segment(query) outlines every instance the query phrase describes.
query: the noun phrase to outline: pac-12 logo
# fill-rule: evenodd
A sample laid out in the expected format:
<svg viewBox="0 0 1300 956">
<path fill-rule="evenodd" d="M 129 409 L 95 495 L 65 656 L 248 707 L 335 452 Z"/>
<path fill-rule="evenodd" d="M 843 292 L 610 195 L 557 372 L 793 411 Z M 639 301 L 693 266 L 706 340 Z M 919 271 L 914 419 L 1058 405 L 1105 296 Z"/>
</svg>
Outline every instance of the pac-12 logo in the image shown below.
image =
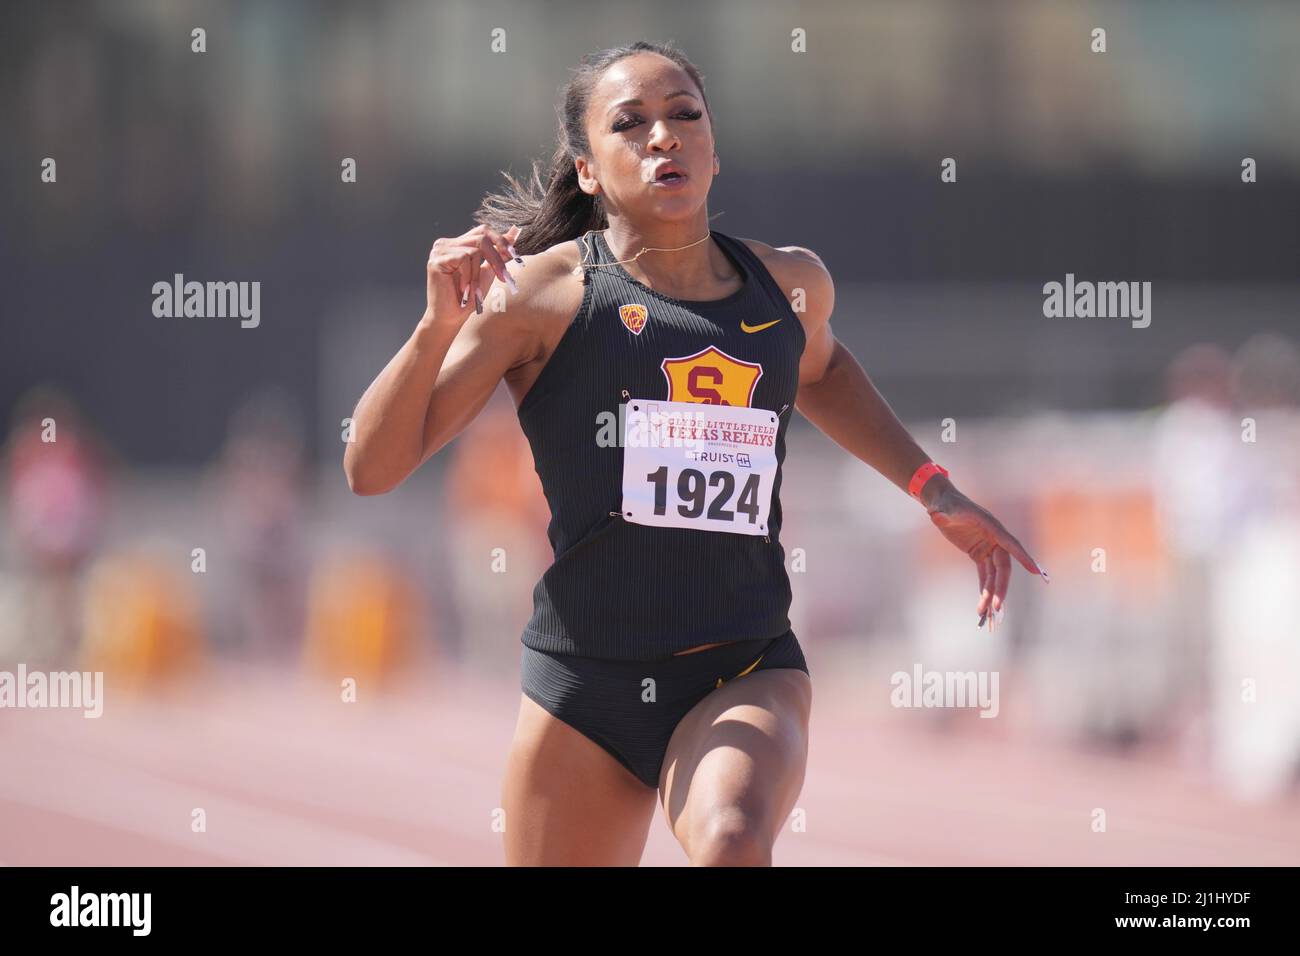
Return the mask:
<svg viewBox="0 0 1300 956">
<path fill-rule="evenodd" d="M 619 307 L 619 316 L 625 326 L 634 334 L 639 335 L 645 326 L 648 316 L 647 306 L 640 304 L 626 304 Z"/>
<path fill-rule="evenodd" d="M 675 401 L 750 407 L 756 385 L 763 372 L 761 365 L 736 359 L 711 345 L 701 351 L 685 357 L 664 359 L 661 366 L 668 382 L 667 401 Z"/>
</svg>

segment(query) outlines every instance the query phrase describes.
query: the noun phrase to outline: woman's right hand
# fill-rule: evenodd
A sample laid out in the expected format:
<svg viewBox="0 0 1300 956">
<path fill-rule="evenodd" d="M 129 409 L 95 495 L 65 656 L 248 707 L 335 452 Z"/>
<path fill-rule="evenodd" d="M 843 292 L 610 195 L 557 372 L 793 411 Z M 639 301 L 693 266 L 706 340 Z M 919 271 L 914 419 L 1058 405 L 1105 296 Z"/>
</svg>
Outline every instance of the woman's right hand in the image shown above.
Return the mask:
<svg viewBox="0 0 1300 956">
<path fill-rule="evenodd" d="M 514 281 L 505 268 L 514 255 L 510 245 L 517 239 L 521 229 L 517 224 L 503 233 L 497 233 L 482 224 L 455 238 L 440 238 L 435 241 L 428 257 L 426 285 L 426 319 L 438 323 L 445 322 L 458 327 L 466 321 L 471 310 L 481 313 L 484 300 L 495 276 L 514 290 Z"/>
</svg>

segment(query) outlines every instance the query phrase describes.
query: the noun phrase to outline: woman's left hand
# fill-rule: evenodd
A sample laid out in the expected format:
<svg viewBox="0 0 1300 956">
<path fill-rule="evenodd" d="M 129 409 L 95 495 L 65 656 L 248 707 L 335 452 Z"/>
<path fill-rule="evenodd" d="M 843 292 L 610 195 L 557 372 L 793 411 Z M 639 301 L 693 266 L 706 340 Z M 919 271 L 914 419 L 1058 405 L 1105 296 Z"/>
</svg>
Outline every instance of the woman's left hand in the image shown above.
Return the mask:
<svg viewBox="0 0 1300 956">
<path fill-rule="evenodd" d="M 987 618 L 990 629 L 1001 619 L 1011 574 L 1011 559 L 1013 555 L 1027 571 L 1050 582 L 1047 572 L 1041 569 L 1020 543 L 994 516 L 942 479 L 931 479 L 942 481 L 940 488 L 932 494 L 922 494 L 930 519 L 945 537 L 975 562 L 978 571 L 980 595 L 976 610 L 979 617 L 978 626 L 983 627 Z"/>
</svg>

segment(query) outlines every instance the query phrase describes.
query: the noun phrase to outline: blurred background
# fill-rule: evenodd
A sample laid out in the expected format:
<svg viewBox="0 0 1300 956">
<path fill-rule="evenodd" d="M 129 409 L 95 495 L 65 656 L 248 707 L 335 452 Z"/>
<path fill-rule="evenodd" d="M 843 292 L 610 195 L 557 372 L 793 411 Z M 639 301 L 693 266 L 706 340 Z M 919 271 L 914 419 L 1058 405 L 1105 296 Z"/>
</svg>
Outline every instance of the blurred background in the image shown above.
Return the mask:
<svg viewBox="0 0 1300 956">
<path fill-rule="evenodd" d="M 636 40 L 675 40 L 704 72 L 723 164 L 708 204 L 720 232 L 817 250 L 837 281 L 835 328 L 915 435 L 967 493 L 998 515 L 1052 574 L 1050 586 L 1016 571 L 1000 628 L 975 631 L 976 573 L 905 496 L 797 417 L 791 427 L 783 497 L 795 623 L 816 687 L 803 827 L 777 841 L 777 864 L 1294 864 L 1300 861 L 1300 135 L 1300 7 L 1288 2 L 741 2 L 632 4 L 191 2 L 9 3 L 0 35 L 0 442 L 0 669 L 104 671 L 105 712 L 0 709 L 0 864 L 500 864 L 493 814 L 518 705 L 519 639 L 548 550 L 545 503 L 505 389 L 455 443 L 388 496 L 353 497 L 341 469 L 343 421 L 423 312 L 423 261 L 435 237 L 463 233 L 483 192 L 553 148 L 557 92 L 584 53 Z M 190 280 L 261 282 L 261 320 L 155 318 L 152 285 L 180 273 Z M 1043 285 L 1078 280 L 1152 282 L 1151 323 L 1043 317 Z M 998 672 L 999 715 L 891 707 L 892 673 Z M 686 857 L 656 819 L 644 863 L 678 866 Z M 940 161 L 952 157 L 958 180 L 942 183 Z"/>
</svg>

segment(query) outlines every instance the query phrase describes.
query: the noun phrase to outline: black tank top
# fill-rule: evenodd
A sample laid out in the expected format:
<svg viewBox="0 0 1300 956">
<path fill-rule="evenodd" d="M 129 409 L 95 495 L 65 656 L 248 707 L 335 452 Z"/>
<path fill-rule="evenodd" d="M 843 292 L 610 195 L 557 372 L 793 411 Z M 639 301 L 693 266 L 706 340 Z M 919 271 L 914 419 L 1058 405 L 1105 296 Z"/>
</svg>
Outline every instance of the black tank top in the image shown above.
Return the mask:
<svg viewBox="0 0 1300 956">
<path fill-rule="evenodd" d="M 781 512 L 779 497 L 786 431 L 793 412 L 805 335 L 797 315 L 766 267 L 744 243 L 713 230 L 711 236 L 745 279 L 741 289 L 713 302 L 676 300 L 639 283 L 614 258 L 600 230 L 577 238 L 584 265 L 604 263 L 604 268 L 583 268 L 584 296 L 578 312 L 517 410 L 552 514 L 547 532 L 556 557 L 534 589 L 534 610 L 521 642 L 538 650 L 610 659 L 653 660 L 705 643 L 778 637 L 789 629 L 791 591 L 780 540 Z M 766 535 L 641 525 L 621 516 L 623 449 L 618 442 L 600 441 L 629 398 L 751 406 L 776 413 L 776 468 Z M 692 366 L 703 362 L 709 366 L 695 375 Z"/>
</svg>

